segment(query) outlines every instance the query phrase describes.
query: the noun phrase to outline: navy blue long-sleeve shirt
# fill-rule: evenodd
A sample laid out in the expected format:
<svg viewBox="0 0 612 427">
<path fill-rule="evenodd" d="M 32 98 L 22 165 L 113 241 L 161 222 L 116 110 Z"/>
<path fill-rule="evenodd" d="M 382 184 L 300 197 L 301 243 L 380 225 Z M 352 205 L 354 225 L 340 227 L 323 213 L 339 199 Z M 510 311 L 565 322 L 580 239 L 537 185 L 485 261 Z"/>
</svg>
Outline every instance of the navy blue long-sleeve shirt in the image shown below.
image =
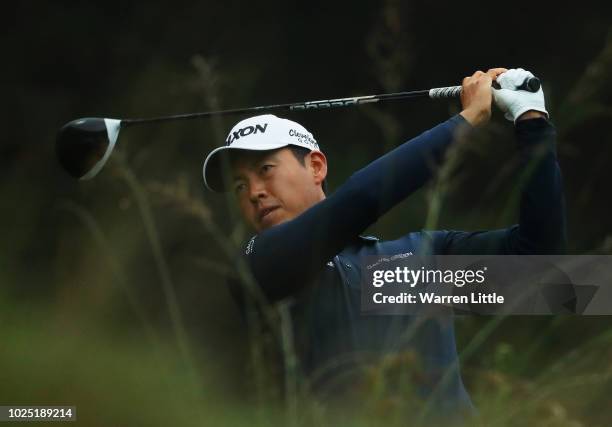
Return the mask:
<svg viewBox="0 0 612 427">
<path fill-rule="evenodd" d="M 425 379 L 424 396 L 433 390 L 445 371 L 452 371 L 451 381 L 444 385 L 443 395 L 446 402 L 470 404 L 459 375 L 452 319 L 415 320 L 409 316 L 365 316 L 360 314 L 360 258 L 371 255 L 427 252 L 431 254 L 549 254 L 561 252 L 565 242 L 565 214 L 561 178 L 555 151 L 555 128 L 544 118 L 516 122 L 516 134 L 522 166 L 530 172 L 522 188 L 519 222 L 505 229 L 473 232 L 451 231 L 423 231 L 409 233 L 396 240 L 386 241 L 360 237 L 361 233 L 381 216 L 427 182 L 452 142 L 458 127 L 469 126 L 462 116 L 457 115 L 398 147 L 355 173 L 334 193 L 292 220 L 263 231 L 249 242 L 245 255 L 254 277 L 266 296 L 273 301 L 291 296 L 293 303 L 291 313 L 297 344 L 297 352 L 304 371 L 316 382 L 328 375 L 326 366 L 339 366 L 334 360 L 351 359 L 350 354 L 378 354 L 391 350 L 413 350 L 422 359 Z M 242 299 L 240 290 L 234 283 L 233 290 L 238 299 Z M 399 337 L 407 331 L 412 331 L 404 342 Z"/>
</svg>

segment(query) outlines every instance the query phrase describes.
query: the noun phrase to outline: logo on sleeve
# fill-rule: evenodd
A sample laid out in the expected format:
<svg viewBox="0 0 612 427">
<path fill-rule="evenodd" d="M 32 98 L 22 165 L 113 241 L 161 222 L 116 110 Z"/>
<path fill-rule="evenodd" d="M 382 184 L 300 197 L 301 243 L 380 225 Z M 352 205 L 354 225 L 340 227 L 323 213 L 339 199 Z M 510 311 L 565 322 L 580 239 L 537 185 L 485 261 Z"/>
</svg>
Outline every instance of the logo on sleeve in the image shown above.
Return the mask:
<svg viewBox="0 0 612 427">
<path fill-rule="evenodd" d="M 253 236 L 248 243 L 246 247 L 245 254 L 248 255 L 252 253 L 254 248 L 254 243 L 257 236 Z"/>
</svg>

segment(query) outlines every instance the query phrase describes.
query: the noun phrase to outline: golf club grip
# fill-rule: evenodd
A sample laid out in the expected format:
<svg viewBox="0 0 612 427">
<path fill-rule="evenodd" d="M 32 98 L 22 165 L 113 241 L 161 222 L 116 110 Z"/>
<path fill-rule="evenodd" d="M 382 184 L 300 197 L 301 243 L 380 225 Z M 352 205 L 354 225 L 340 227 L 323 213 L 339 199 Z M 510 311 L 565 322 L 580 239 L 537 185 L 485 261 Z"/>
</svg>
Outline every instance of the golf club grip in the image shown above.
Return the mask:
<svg viewBox="0 0 612 427">
<path fill-rule="evenodd" d="M 435 88 L 429 90 L 429 97 L 433 99 L 450 98 L 459 97 L 461 93 L 462 87 L 460 86 L 453 86 L 449 87 Z M 536 77 L 529 77 L 524 80 L 522 84 L 515 89 L 518 90 L 522 90 L 532 92 L 536 92 L 540 89 L 541 85 L 540 80 Z M 497 82 L 493 82 L 492 86 L 496 89 L 500 89 L 501 88 Z"/>
<path fill-rule="evenodd" d="M 452 98 L 459 97 L 463 86 L 452 86 L 450 87 L 433 88 L 429 90 L 429 97 L 433 99 Z"/>
</svg>

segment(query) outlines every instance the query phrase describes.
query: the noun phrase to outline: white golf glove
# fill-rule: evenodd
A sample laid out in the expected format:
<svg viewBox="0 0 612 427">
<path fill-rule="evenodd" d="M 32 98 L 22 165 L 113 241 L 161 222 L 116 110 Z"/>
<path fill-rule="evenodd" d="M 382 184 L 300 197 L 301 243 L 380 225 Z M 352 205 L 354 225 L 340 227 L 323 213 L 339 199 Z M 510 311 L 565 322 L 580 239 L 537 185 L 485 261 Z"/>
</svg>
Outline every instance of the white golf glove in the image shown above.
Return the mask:
<svg viewBox="0 0 612 427">
<path fill-rule="evenodd" d="M 532 73 L 520 68 L 515 69 L 511 69 L 497 77 L 496 81 L 500 85 L 501 89 L 497 89 L 493 88 L 493 95 L 496 105 L 505 113 L 505 117 L 515 123 L 518 117 L 529 110 L 534 110 L 542 112 L 548 117 L 548 113 L 545 108 L 544 94 L 541 87 L 537 92 L 532 92 L 517 89 L 528 77 L 535 77 Z"/>
</svg>

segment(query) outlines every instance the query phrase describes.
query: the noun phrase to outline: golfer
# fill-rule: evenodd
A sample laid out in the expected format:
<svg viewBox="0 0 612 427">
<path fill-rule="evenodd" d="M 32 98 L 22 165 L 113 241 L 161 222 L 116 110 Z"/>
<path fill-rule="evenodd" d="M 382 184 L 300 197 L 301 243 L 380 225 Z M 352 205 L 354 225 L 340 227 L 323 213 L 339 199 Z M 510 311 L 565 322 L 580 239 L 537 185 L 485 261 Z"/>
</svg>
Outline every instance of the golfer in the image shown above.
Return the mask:
<svg viewBox="0 0 612 427">
<path fill-rule="evenodd" d="M 315 389 L 334 383 L 332 378 L 348 365 L 368 355 L 380 355 L 391 351 L 412 351 L 418 356 L 422 371 L 416 388 L 425 398 L 435 393 L 440 405 L 450 409 L 472 407 L 460 376 L 452 318 L 419 319 L 415 316 L 368 316 L 360 314 L 360 261 L 364 256 L 426 253 L 435 255 L 458 254 L 554 254 L 563 250 L 565 239 L 565 216 L 561 177 L 555 151 L 555 129 L 548 119 L 542 88 L 534 93 L 517 89 L 532 73 L 521 69 L 494 68 L 486 72 L 478 71 L 463 80 L 460 113 L 382 156 L 354 174 L 330 196 L 326 195 L 324 185 L 328 170 L 327 160 L 313 135 L 298 123 L 271 115 L 255 116 L 239 122 L 230 131 L 225 145 L 212 151 L 205 160 L 203 173 L 206 186 L 213 191 L 230 191 L 234 193 L 243 218 L 257 232 L 242 252 L 257 283 L 270 301 L 291 301 L 290 310 L 300 367 Z M 383 241 L 360 234 L 380 217 L 426 183 L 435 171 L 431 166 L 442 162 L 459 129 L 480 126 L 490 119 L 493 100 L 514 124 L 522 165 L 530 168 L 528 178 L 522 183 L 519 222 L 505 229 L 472 232 L 458 231 L 404 231 L 397 240 Z M 240 286 L 233 284 L 232 289 L 239 303 L 248 298 Z M 406 328 L 413 328 L 409 340 L 401 340 Z M 231 166 L 230 176 L 222 174 L 224 163 Z M 492 81 L 496 81 L 502 89 L 492 89 Z"/>
</svg>

